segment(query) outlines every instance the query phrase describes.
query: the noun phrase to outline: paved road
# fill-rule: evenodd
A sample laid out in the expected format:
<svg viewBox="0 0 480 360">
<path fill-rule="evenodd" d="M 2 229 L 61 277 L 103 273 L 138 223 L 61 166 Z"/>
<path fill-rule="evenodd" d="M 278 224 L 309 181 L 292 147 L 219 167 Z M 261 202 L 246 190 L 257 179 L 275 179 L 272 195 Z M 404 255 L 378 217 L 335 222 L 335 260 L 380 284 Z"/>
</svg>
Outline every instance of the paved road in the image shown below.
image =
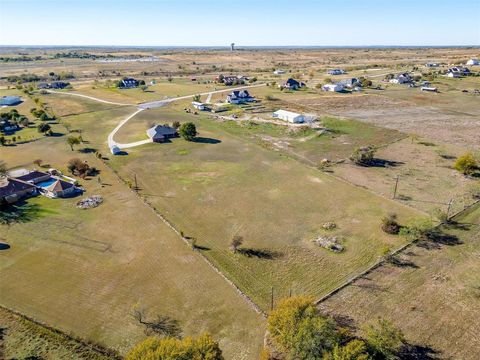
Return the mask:
<svg viewBox="0 0 480 360">
<path fill-rule="evenodd" d="M 65 95 L 77 96 L 104 103 L 125 106 L 137 106 L 137 110 L 119 123 L 108 136 L 107 141 L 109 148 L 116 146 L 121 149 L 125 149 L 146 144 L 152 142 L 151 139 L 147 139 L 129 143 L 117 143 L 114 139 L 114 137 L 121 127 L 140 112 L 148 109 L 162 107 L 172 102 L 192 98 L 199 94 L 194 94 L 150 102 L 139 104 L 129 104 L 113 102 L 86 95 L 68 92 L 62 92 L 49 90 L 50 93 L 53 93 Z M 218 93 L 229 92 L 234 90 L 238 90 L 265 86 L 265 83 L 260 84 L 231 88 L 227 88 L 219 90 L 200 93 L 201 96 L 208 95 L 210 99 L 212 95 Z"/>
</svg>

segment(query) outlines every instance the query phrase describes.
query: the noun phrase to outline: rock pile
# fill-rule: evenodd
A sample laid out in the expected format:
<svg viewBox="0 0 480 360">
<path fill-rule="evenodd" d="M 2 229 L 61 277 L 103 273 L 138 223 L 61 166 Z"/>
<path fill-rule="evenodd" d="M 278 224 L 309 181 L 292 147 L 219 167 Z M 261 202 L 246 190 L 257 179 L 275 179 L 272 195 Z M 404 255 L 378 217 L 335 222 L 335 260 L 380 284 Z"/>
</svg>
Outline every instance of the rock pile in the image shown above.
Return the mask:
<svg viewBox="0 0 480 360">
<path fill-rule="evenodd" d="M 94 208 L 100 205 L 103 201 L 103 197 L 102 197 L 98 195 L 93 195 L 93 196 L 82 199 L 81 200 L 77 202 L 77 208 L 84 209 Z"/>
<path fill-rule="evenodd" d="M 344 251 L 344 247 L 340 244 L 340 239 L 337 238 L 339 237 L 333 236 L 321 236 L 314 240 L 315 244 L 324 248 L 328 250 L 330 250 L 334 252 L 340 252 Z"/>
</svg>

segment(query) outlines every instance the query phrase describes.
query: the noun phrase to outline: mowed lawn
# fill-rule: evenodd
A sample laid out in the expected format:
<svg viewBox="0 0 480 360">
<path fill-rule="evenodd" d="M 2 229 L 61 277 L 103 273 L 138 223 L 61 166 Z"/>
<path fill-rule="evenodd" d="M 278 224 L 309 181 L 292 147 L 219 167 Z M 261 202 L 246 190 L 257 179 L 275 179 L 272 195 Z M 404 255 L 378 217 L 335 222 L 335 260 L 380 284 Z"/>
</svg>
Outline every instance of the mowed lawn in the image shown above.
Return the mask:
<svg viewBox="0 0 480 360">
<path fill-rule="evenodd" d="M 69 157 L 80 157 L 99 169 L 102 182 L 108 185 L 101 187 L 96 178 L 82 182 L 87 191 L 85 195 L 101 194 L 105 200 L 99 208 L 81 211 L 74 206 L 78 198 L 55 200 L 39 197 L 30 199 L 28 203 L 38 205 L 41 209 L 31 222 L 0 227 L 0 238 L 12 247 L 0 252 L 0 303 L 64 331 L 100 343 L 124 353 L 134 344 L 145 337 L 143 329 L 129 314 L 134 305 L 145 307 L 149 318 L 165 315 L 177 320 L 185 335 L 196 335 L 207 330 L 218 340 L 228 359 L 254 359 L 260 350 L 264 329 L 264 320 L 225 280 L 211 269 L 198 253 L 192 250 L 125 186 L 113 173 L 91 154 L 70 151 L 61 136 L 19 146 L 0 148 L 0 158 L 11 167 L 31 165 L 33 159 L 40 158 L 51 166 L 64 171 Z M 90 117 L 90 112 L 75 119 L 74 124 L 91 129 L 82 133 L 85 139 L 95 144 L 106 136 L 106 127 L 96 122 L 103 117 Z M 111 114 L 102 113 L 109 122 Z"/>
<path fill-rule="evenodd" d="M 408 341 L 416 345 L 424 346 L 433 358 L 475 360 L 480 358 L 480 228 L 480 205 L 457 219 L 458 225 L 444 229 L 452 238 L 449 245 L 439 245 L 431 249 L 420 246 L 411 247 L 403 255 L 403 262 L 411 265 L 400 267 L 389 264 L 381 267 L 341 291 L 320 305 L 326 311 L 351 320 L 356 325 L 360 325 L 378 317 L 388 318 L 404 331 Z"/>
<path fill-rule="evenodd" d="M 381 217 L 388 213 L 397 213 L 402 223 L 423 215 L 409 208 L 337 179 L 272 150 L 262 148 L 255 137 L 228 131 L 223 124 L 204 117 L 175 112 L 169 107 L 142 112 L 122 129 L 118 142 L 144 130 L 150 123 L 192 120 L 196 122 L 200 137 L 195 143 L 176 138 L 165 144 L 152 144 L 130 149 L 128 156 L 116 156 L 109 162 L 126 180 L 133 181 L 136 174 L 141 194 L 188 236 L 196 238 L 205 256 L 212 260 L 221 270 L 264 309 L 269 309 L 271 286 L 276 299 L 287 295 L 290 289 L 295 293 L 310 294 L 319 297 L 377 261 L 386 248 L 394 249 L 405 243 L 405 239 L 384 234 L 380 228 Z M 344 253 L 336 254 L 315 245 L 311 241 L 320 235 L 336 235 L 347 249 Z M 229 249 L 231 238 L 236 235 L 244 237 L 243 253 L 233 254 Z M 337 223 L 337 229 L 330 232 L 322 230 L 322 224 L 330 221 Z"/>
</svg>

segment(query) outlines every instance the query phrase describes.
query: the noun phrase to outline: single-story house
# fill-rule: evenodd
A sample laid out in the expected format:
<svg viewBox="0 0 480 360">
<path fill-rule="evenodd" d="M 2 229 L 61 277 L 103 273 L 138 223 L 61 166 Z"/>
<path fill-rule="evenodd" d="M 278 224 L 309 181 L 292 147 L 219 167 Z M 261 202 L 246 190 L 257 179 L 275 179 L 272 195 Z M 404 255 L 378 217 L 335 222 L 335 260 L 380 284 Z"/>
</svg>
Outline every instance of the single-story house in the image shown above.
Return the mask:
<svg viewBox="0 0 480 360">
<path fill-rule="evenodd" d="M 477 59 L 469 59 L 466 64 L 467 65 L 480 65 L 480 61 Z"/>
<path fill-rule="evenodd" d="M 439 64 L 437 63 L 426 63 L 425 66 L 428 67 L 432 68 L 433 67 L 439 67 Z"/>
<path fill-rule="evenodd" d="M 281 75 L 286 73 L 286 71 L 284 70 L 279 69 L 277 70 L 276 70 L 273 72 L 275 76 L 276 75 Z"/>
<path fill-rule="evenodd" d="M 345 70 L 341 69 L 331 69 L 333 70 L 329 70 L 328 73 L 330 75 L 341 75 L 346 73 Z"/>
<path fill-rule="evenodd" d="M 4 96 L 0 98 L 0 106 L 14 106 L 19 104 L 23 102 L 22 101 L 20 97 L 16 96 Z"/>
<path fill-rule="evenodd" d="M 55 198 L 61 197 L 65 197 L 72 194 L 77 190 L 74 184 L 72 183 L 58 179 L 50 185 L 46 187 L 41 188 L 40 191 L 43 194 L 48 197 Z"/>
<path fill-rule="evenodd" d="M 346 87 L 351 88 L 358 86 L 361 86 L 360 82 L 358 78 L 350 78 L 340 81 L 339 83 Z"/>
<path fill-rule="evenodd" d="M 139 86 L 139 81 L 133 78 L 123 78 L 121 81 L 121 87 L 124 88 L 134 88 Z"/>
<path fill-rule="evenodd" d="M 337 92 L 341 92 L 345 89 L 344 88 L 343 84 L 339 83 L 335 83 L 337 84 L 326 84 L 322 86 L 323 91 Z"/>
<path fill-rule="evenodd" d="M 292 90 L 296 90 L 300 88 L 305 86 L 305 83 L 301 82 L 298 81 L 292 78 L 289 78 L 286 82 L 279 86 L 282 88 L 284 88 Z"/>
<path fill-rule="evenodd" d="M 178 137 L 178 133 L 176 129 L 175 128 L 164 125 L 157 125 L 147 130 L 147 135 L 151 138 L 153 142 L 163 142 L 168 139 L 171 138 Z"/>
<path fill-rule="evenodd" d="M 32 184 L 36 184 L 45 181 L 49 180 L 52 176 L 48 173 L 42 172 L 41 171 L 33 170 L 24 175 L 16 177 L 17 180 L 19 180 L 27 182 Z"/>
<path fill-rule="evenodd" d="M 423 86 L 422 88 L 421 86 L 421 91 L 434 92 L 438 92 L 438 89 L 435 87 Z"/>
<path fill-rule="evenodd" d="M 51 83 L 50 86 L 51 89 L 63 89 L 70 85 L 70 83 L 61 81 L 55 81 Z"/>
<path fill-rule="evenodd" d="M 388 81 L 391 83 L 398 84 L 410 83 L 412 80 L 411 76 L 407 73 L 403 73 L 396 76 L 396 77 Z"/>
<path fill-rule="evenodd" d="M 205 104 L 200 102 L 193 101 L 192 104 L 193 107 L 197 109 L 202 111 L 205 110 Z"/>
<path fill-rule="evenodd" d="M 305 120 L 305 116 L 297 113 L 285 110 L 278 110 L 273 113 L 273 117 L 282 120 L 287 121 L 293 123 L 303 123 Z"/>
<path fill-rule="evenodd" d="M 51 86 L 47 83 L 43 82 L 39 83 L 37 85 L 38 90 L 39 89 L 49 89 L 50 87 Z"/>
<path fill-rule="evenodd" d="M 36 187 L 30 183 L 26 182 L 16 179 L 8 177 L 3 177 L 5 178 L 0 179 L 0 203 L 13 203 L 24 197 L 36 194 Z"/>
<path fill-rule="evenodd" d="M 236 90 L 227 95 L 227 102 L 231 104 L 241 104 L 247 102 L 251 102 L 255 101 L 255 98 L 249 94 L 250 93 L 246 90 Z"/>
</svg>

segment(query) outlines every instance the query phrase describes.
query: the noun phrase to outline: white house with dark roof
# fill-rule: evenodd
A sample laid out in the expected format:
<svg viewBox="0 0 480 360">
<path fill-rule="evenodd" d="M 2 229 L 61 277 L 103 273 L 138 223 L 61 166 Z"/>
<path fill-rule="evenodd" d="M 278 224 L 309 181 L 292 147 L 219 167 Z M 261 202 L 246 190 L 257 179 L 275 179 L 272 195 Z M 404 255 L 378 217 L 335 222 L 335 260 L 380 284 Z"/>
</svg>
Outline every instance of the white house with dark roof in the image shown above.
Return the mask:
<svg viewBox="0 0 480 360">
<path fill-rule="evenodd" d="M 470 59 L 469 59 L 466 64 L 467 65 L 473 66 L 478 65 L 480 65 L 480 61 L 477 59 L 472 59 L 474 58 Z"/>
<path fill-rule="evenodd" d="M 346 71 L 342 69 L 332 69 L 328 71 L 328 74 L 331 75 L 341 75 L 346 73 Z"/>
<path fill-rule="evenodd" d="M 412 77 L 407 73 L 398 74 L 398 75 L 392 79 L 389 80 L 390 83 L 398 84 L 411 83 L 412 81 Z"/>
<path fill-rule="evenodd" d="M 300 82 L 292 78 L 289 78 L 289 79 L 278 87 L 283 88 L 291 90 L 298 90 L 298 89 L 303 87 L 307 85 L 304 84 L 306 83 Z"/>
<path fill-rule="evenodd" d="M 342 92 L 344 89 L 344 85 L 340 83 L 337 83 L 333 84 L 326 84 L 322 86 L 322 90 L 324 91 L 335 92 Z"/>
<path fill-rule="evenodd" d="M 133 78 L 123 78 L 121 81 L 121 87 L 124 88 L 134 88 L 139 86 L 139 81 Z"/>
<path fill-rule="evenodd" d="M 254 102 L 255 98 L 249 94 L 250 93 L 246 90 L 236 90 L 231 92 L 231 93 L 227 95 L 227 102 L 231 104 L 240 104 L 248 102 Z"/>
</svg>

